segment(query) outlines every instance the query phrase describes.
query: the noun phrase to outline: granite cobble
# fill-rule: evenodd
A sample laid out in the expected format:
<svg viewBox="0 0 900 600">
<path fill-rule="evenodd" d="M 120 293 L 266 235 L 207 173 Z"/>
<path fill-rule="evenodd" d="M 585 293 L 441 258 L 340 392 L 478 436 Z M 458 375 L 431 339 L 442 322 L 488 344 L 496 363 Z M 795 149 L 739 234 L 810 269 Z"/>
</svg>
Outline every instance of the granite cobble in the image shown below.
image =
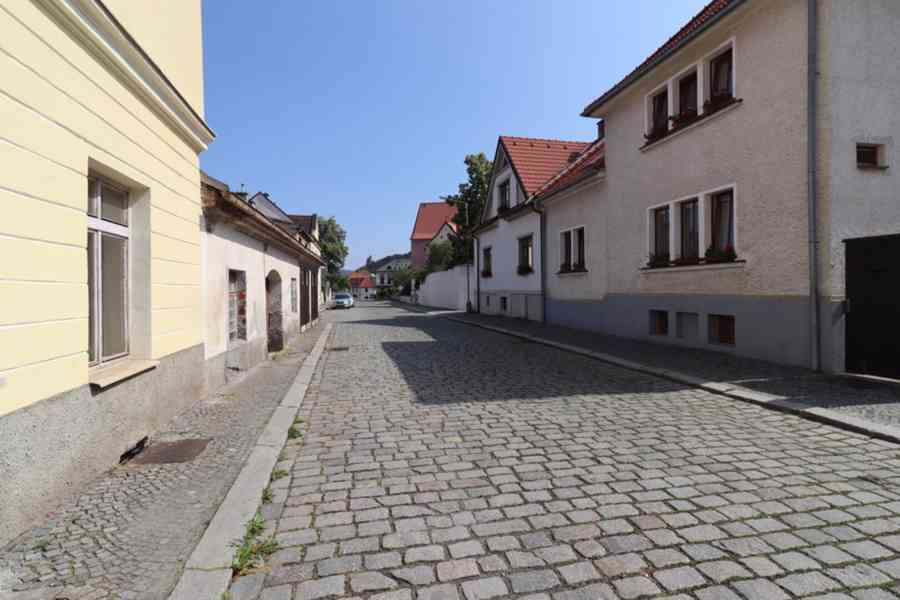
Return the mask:
<svg viewBox="0 0 900 600">
<path fill-rule="evenodd" d="M 40 598 L 163 600 L 176 584 L 184 564 L 238 473 L 273 412 L 289 388 L 305 357 L 310 353 L 324 326 L 320 325 L 298 336 L 284 352 L 200 401 L 165 425 L 165 429 L 151 435 L 151 443 L 192 438 L 210 438 L 209 444 L 198 457 L 188 462 L 144 465 L 129 463 L 113 468 L 62 502 L 46 521 L 34 527 L 0 550 L 0 593 L 34 591 Z M 287 487 L 273 492 L 276 499 L 287 494 Z"/>
<path fill-rule="evenodd" d="M 265 568 L 264 590 L 292 585 L 292 600 L 316 597 L 451 599 L 615 600 L 652 597 L 685 599 L 900 598 L 900 446 L 762 408 L 541 345 L 379 303 L 362 303 L 340 315 L 301 410 L 304 436 L 285 445 L 288 479 L 284 511 L 266 523 L 293 555 L 278 553 Z M 333 575 L 291 570 L 292 566 L 350 564 L 355 570 Z M 311 517 L 303 529 L 295 529 L 302 514 Z"/>
</svg>

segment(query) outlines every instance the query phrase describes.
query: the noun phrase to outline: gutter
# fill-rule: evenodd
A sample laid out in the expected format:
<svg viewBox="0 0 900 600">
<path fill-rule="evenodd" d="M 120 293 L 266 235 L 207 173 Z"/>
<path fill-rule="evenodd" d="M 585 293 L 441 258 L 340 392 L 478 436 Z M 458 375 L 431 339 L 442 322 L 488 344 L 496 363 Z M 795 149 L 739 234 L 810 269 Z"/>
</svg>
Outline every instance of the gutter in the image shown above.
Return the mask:
<svg viewBox="0 0 900 600">
<path fill-rule="evenodd" d="M 821 370 L 821 351 L 820 306 L 818 274 L 817 199 L 817 156 L 818 144 L 817 127 L 818 37 L 817 0 L 807 0 L 808 29 L 807 100 L 807 125 L 808 199 L 808 241 L 809 245 L 808 256 L 809 269 L 810 347 L 810 368 L 815 371 Z"/>
<path fill-rule="evenodd" d="M 629 87 L 681 49 L 743 4 L 747 0 L 736 0 L 730 5 L 700 25 L 687 36 L 665 52 L 639 70 L 630 74 L 599 98 L 588 105 L 582 112 L 580 116 L 591 117 L 596 110 Z"/>
<path fill-rule="evenodd" d="M 545 211 L 541 210 L 536 210 L 539 215 L 540 224 L 539 229 L 540 233 L 541 267 L 541 274 L 540 283 L 542 306 L 541 323 L 546 325 L 547 319 L 547 306 L 546 283 L 547 279 L 546 258 L 546 224 Z"/>
</svg>

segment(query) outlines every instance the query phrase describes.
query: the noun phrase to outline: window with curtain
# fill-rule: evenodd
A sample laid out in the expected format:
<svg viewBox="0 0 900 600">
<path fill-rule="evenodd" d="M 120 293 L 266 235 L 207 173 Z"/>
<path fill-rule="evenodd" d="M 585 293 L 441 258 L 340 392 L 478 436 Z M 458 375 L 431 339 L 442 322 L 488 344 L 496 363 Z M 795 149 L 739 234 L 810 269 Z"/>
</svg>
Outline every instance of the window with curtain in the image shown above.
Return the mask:
<svg viewBox="0 0 900 600">
<path fill-rule="evenodd" d="M 533 235 L 523 237 L 518 239 L 518 255 L 519 259 L 518 266 L 518 270 L 519 274 L 525 274 L 533 272 Z"/>
<path fill-rule="evenodd" d="M 96 365 L 128 354 L 129 348 L 128 298 L 129 282 L 129 198 L 128 191 L 104 179 L 92 176 L 89 180 L 87 247 L 89 310 L 89 364 Z"/>
<path fill-rule="evenodd" d="M 567 272 L 571 270 L 573 265 L 572 256 L 572 230 L 568 230 L 560 233 L 560 255 L 561 257 L 560 272 Z"/>
<path fill-rule="evenodd" d="M 699 207 L 697 199 L 680 202 L 680 215 L 681 233 L 680 258 L 687 260 L 697 259 L 699 255 Z"/>
<path fill-rule="evenodd" d="M 653 262 L 669 261 L 670 252 L 669 243 L 669 229 L 670 225 L 669 216 L 669 206 L 654 209 L 652 213 L 653 219 Z"/>
<path fill-rule="evenodd" d="M 696 115 L 698 110 L 697 95 L 697 75 L 695 70 L 694 72 L 682 78 L 678 83 L 679 97 L 679 113 L 681 116 L 692 115 Z"/>
<path fill-rule="evenodd" d="M 729 48 L 710 61 L 710 96 L 713 101 L 726 99 L 730 99 L 733 95 L 733 50 Z"/>
<path fill-rule="evenodd" d="M 663 90 L 652 97 L 651 116 L 651 130 L 649 133 L 650 137 L 657 137 L 663 135 L 668 129 L 668 90 Z"/>
<path fill-rule="evenodd" d="M 733 190 L 728 190 L 714 194 L 710 199 L 711 221 L 711 246 L 715 251 L 724 252 L 728 250 L 734 250 L 734 213 Z"/>
</svg>

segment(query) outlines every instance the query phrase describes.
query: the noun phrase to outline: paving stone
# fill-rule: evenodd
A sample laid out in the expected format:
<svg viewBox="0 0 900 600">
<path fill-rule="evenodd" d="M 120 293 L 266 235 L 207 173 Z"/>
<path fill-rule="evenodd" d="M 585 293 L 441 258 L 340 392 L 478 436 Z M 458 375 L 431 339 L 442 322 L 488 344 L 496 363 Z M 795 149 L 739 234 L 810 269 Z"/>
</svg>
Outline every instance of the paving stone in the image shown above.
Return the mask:
<svg viewBox="0 0 900 600">
<path fill-rule="evenodd" d="M 739 581 L 732 584 L 734 588 L 748 600 L 790 600 L 786 592 L 772 582 L 766 579 L 754 579 L 746 581 Z"/>
<path fill-rule="evenodd" d="M 512 590 L 517 593 L 526 593 L 546 590 L 558 586 L 560 582 L 556 574 L 551 570 L 534 570 L 517 573 L 513 573 L 508 576 Z"/>
<path fill-rule="evenodd" d="M 644 596 L 650 596 L 660 593 L 660 588 L 651 580 L 644 576 L 637 576 L 616 580 L 613 583 L 617 592 L 623 599 L 627 600 Z"/>
<path fill-rule="evenodd" d="M 845 588 L 856 588 L 874 586 L 882 586 L 894 580 L 868 564 L 858 563 L 844 567 L 829 569 L 825 571 L 828 576 L 837 581 Z"/>
<path fill-rule="evenodd" d="M 508 589 L 503 580 L 498 577 L 489 577 L 485 578 L 463 582 L 462 587 L 466 600 L 486 600 L 492 598 L 503 597 L 508 593 Z"/>
<path fill-rule="evenodd" d="M 442 584 L 444 585 L 439 585 L 422 588 L 418 588 L 417 593 L 417 598 L 420 600 L 459 600 L 460 596 L 455 585 L 449 584 Z"/>
<path fill-rule="evenodd" d="M 454 558 L 462 558 L 474 556 L 479 556 L 484 554 L 484 549 L 479 541 L 471 540 L 452 544 L 450 544 L 448 548 L 451 556 Z"/>
<path fill-rule="evenodd" d="M 640 555 L 633 553 L 628 553 L 596 559 L 595 564 L 603 573 L 609 577 L 613 577 L 640 572 L 646 568 L 647 564 Z"/>
<path fill-rule="evenodd" d="M 316 566 L 319 577 L 338 574 L 348 573 L 354 571 L 358 571 L 362 569 L 363 559 L 361 555 L 354 555 L 323 560 L 318 562 Z"/>
<path fill-rule="evenodd" d="M 475 559 L 460 559 L 441 562 L 437 566 L 437 577 L 439 581 L 443 582 L 475 576 L 479 574 L 478 564 Z"/>
<path fill-rule="evenodd" d="M 721 560 L 698 564 L 697 568 L 710 579 L 717 583 L 721 583 L 738 578 L 751 578 L 753 574 L 737 562 Z"/>
<path fill-rule="evenodd" d="M 563 579 L 567 584 L 574 585 L 583 583 L 600 578 L 600 574 L 591 562 L 587 561 L 583 561 L 569 565 L 561 566 L 558 570 Z"/>
<path fill-rule="evenodd" d="M 395 588 L 398 587 L 398 583 L 392 579 L 377 572 L 364 572 L 362 573 L 355 573 L 350 576 L 350 586 L 353 592 L 361 593 Z"/>
<path fill-rule="evenodd" d="M 396 578 L 416 586 L 427 585 L 435 582 L 436 580 L 433 567 L 421 565 L 414 567 L 408 567 L 394 570 L 392 573 Z"/>
<path fill-rule="evenodd" d="M 838 583 L 819 572 L 811 572 L 807 573 L 797 573 L 785 576 L 775 581 L 781 586 L 795 595 L 800 596 L 815 594 L 835 590 L 841 587 Z"/>
<path fill-rule="evenodd" d="M 304 582 L 298 585 L 294 596 L 295 600 L 312 600 L 336 596 L 339 597 L 344 594 L 345 584 L 345 576 L 338 576 L 326 577 Z"/>
<path fill-rule="evenodd" d="M 734 591 L 724 586 L 714 586 L 701 589 L 694 592 L 698 600 L 742 600 Z"/>
<path fill-rule="evenodd" d="M 695 569 L 691 567 L 678 567 L 674 568 L 656 571 L 653 575 L 656 580 L 668 591 L 678 591 L 697 587 L 703 585 L 705 581 L 702 575 Z"/>
<path fill-rule="evenodd" d="M 432 545 L 408 549 L 404 556 L 404 563 L 413 563 L 423 561 L 439 561 L 445 559 L 445 551 L 442 546 Z"/>
</svg>

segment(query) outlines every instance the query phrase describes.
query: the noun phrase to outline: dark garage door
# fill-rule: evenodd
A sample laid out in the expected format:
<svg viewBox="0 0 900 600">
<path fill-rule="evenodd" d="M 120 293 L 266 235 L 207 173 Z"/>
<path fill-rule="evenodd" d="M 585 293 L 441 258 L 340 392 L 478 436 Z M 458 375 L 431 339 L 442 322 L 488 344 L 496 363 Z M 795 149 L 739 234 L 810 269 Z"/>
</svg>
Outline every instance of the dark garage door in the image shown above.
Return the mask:
<svg viewBox="0 0 900 600">
<path fill-rule="evenodd" d="M 846 321 L 846 367 L 848 371 L 900 379 L 900 235 L 893 235 L 846 240 L 846 291 L 848 302 Z"/>
</svg>

